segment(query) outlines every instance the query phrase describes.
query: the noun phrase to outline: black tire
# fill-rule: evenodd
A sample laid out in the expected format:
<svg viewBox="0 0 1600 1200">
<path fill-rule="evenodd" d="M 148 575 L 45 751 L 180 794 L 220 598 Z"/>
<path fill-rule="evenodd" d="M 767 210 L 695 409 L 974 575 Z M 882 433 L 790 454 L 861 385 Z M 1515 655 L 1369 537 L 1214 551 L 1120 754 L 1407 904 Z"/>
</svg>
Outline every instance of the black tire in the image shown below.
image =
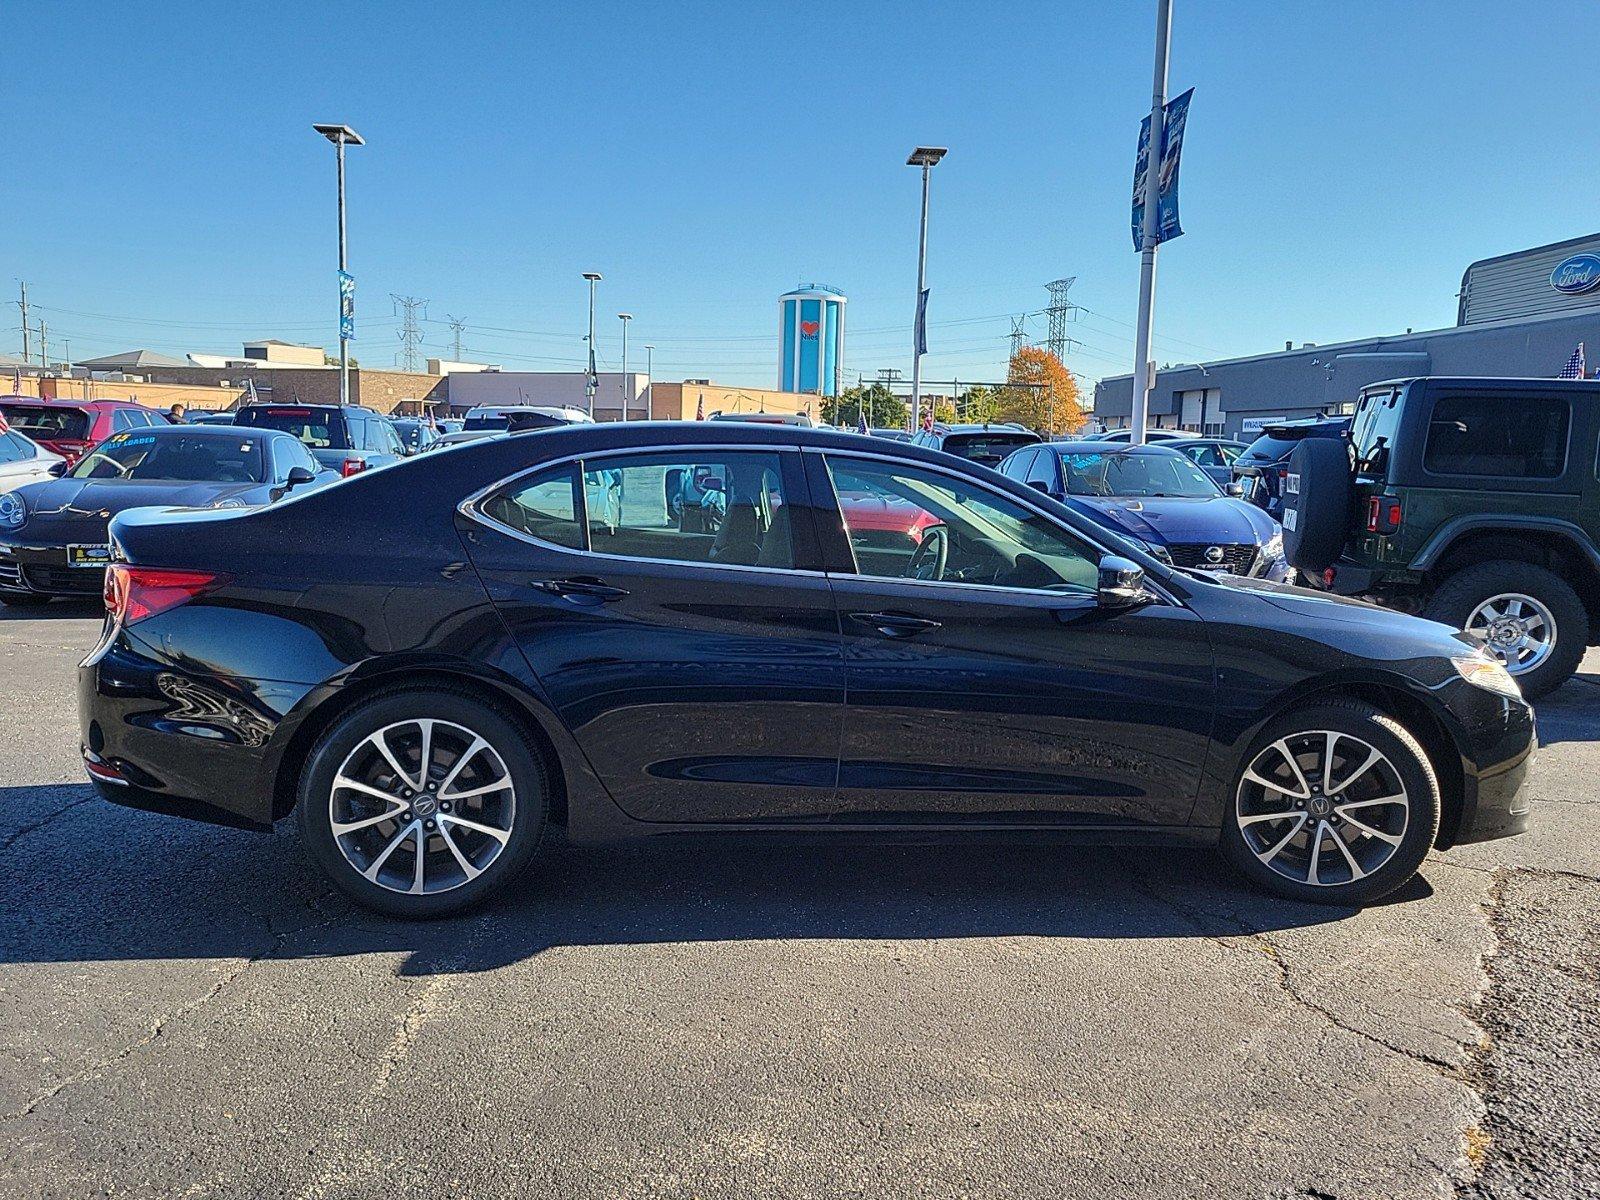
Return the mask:
<svg viewBox="0 0 1600 1200">
<path fill-rule="evenodd" d="M 1221 846 L 1225 855 L 1241 873 L 1266 890 L 1291 900 L 1357 907 L 1371 903 L 1401 887 L 1414 876 L 1437 838 L 1442 804 L 1435 770 L 1420 742 L 1398 721 L 1368 704 L 1332 700 L 1295 710 L 1269 723 L 1237 766 L 1222 823 Z M 1346 845 L 1369 856 L 1370 872 L 1360 877 L 1338 865 L 1343 859 L 1330 841 L 1318 841 L 1323 871 L 1336 881 L 1313 884 L 1285 873 L 1294 863 L 1279 856 L 1276 869 L 1253 850 L 1241 825 L 1247 770 L 1281 740 L 1294 748 L 1296 734 L 1319 734 L 1326 730 L 1363 742 L 1382 753 L 1389 765 L 1373 767 L 1360 785 L 1353 783 L 1339 795 L 1350 797 L 1358 785 L 1380 790 L 1394 785 L 1380 771 L 1392 770 L 1405 791 L 1404 831 L 1386 830 L 1400 839 L 1384 859 L 1370 859 L 1387 844 L 1332 818 L 1340 816 L 1336 797 L 1319 838 L 1348 835 Z M 1290 821 L 1275 825 L 1269 821 L 1250 826 L 1263 844 L 1290 832 Z M 1289 844 L 1293 854 L 1312 857 L 1298 840 Z M 1354 742 L 1339 742 L 1344 751 L 1356 754 L 1360 749 Z M 1301 832 L 1290 836 L 1310 842 L 1311 830 L 1303 825 Z M 1299 819 L 1307 805 L 1297 805 L 1288 815 Z M 1323 821 L 1305 810 L 1304 822 Z M 1364 814 L 1391 811 L 1377 808 L 1359 810 Z M 1307 769 L 1306 776 L 1315 784 L 1315 772 Z M 1319 791 L 1314 798 L 1329 799 Z"/>
<path fill-rule="evenodd" d="M 1351 468 L 1348 451 L 1343 439 L 1308 437 L 1298 442 L 1288 459 L 1289 477 L 1284 480 L 1282 516 L 1284 551 L 1287 562 L 1308 573 L 1319 573 L 1340 558 L 1347 535 L 1351 497 Z"/>
<path fill-rule="evenodd" d="M 1590 639 L 1589 613 L 1577 593 L 1565 579 L 1544 567 L 1516 561 L 1494 560 L 1467 567 L 1444 579 L 1428 600 L 1421 615 L 1461 630 L 1478 607 L 1494 597 L 1510 594 L 1529 597 L 1548 610 L 1554 625 L 1553 644 L 1541 662 L 1522 669 L 1509 661 L 1507 665 L 1527 699 L 1542 697 L 1573 677 Z"/>
<path fill-rule="evenodd" d="M 34 608 L 46 606 L 51 600 L 52 596 L 26 593 L 6 593 L 0 592 L 0 603 L 13 607 L 26 608 Z"/>
<path fill-rule="evenodd" d="M 424 919 L 458 913 L 481 903 L 503 887 L 525 867 L 537 849 L 547 817 L 550 788 L 548 770 L 524 731 L 500 710 L 464 693 L 440 688 L 380 692 L 337 719 L 321 737 L 307 759 L 296 789 L 297 822 L 306 854 L 336 885 L 360 905 L 397 917 Z M 410 894 L 388 888 L 364 876 L 333 836 L 331 806 L 334 776 L 373 732 L 420 718 L 450 723 L 483 738 L 500 761 L 514 788 L 509 836 L 479 875 L 439 891 Z M 430 853 L 442 860 L 437 834 L 424 834 Z M 409 855 L 417 844 L 408 839 L 400 844 Z M 379 826 L 378 837 L 390 837 L 388 827 Z M 471 836 L 457 827 L 459 837 Z"/>
</svg>

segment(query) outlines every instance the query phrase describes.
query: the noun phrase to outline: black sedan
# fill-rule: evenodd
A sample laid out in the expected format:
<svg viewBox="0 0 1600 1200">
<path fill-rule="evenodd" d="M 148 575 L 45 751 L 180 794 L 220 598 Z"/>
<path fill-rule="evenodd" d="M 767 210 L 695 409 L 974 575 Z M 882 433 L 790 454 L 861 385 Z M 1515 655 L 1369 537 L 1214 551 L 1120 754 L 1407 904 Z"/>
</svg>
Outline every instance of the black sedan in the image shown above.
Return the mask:
<svg viewBox="0 0 1600 1200">
<path fill-rule="evenodd" d="M 935 451 L 796 426 L 686 423 L 590 425 L 484 439 L 257 511 L 129 512 L 114 520 L 104 636 L 80 668 L 81 739 L 88 773 L 105 798 L 136 807 L 261 829 L 294 815 L 309 855 L 357 901 L 398 915 L 436 915 L 474 903 L 518 876 L 552 825 L 576 843 L 714 831 L 732 836 L 975 832 L 1214 842 L 1258 885 L 1296 899 L 1359 905 L 1411 878 L 1431 847 L 1519 833 L 1528 819 L 1522 788 L 1535 743 L 1532 713 L 1503 667 L 1438 624 L 1269 582 L 1178 570 L 1033 489 Z M 727 502 L 716 531 L 685 529 L 667 514 L 665 477 L 688 471 Z M 620 481 L 620 520 L 588 513 L 589 482 L 603 473 Z"/>
<path fill-rule="evenodd" d="M 28 485 L 0 496 L 0 603 L 16 606 L 41 605 L 56 597 L 101 593 L 109 551 L 108 524 L 113 516 L 131 508 L 151 505 L 238 509 L 269 504 L 293 492 L 338 480 L 337 474 L 321 468 L 295 437 L 269 430 L 250 430 L 226 426 L 162 425 L 116 434 L 98 445 L 63 477 Z"/>
</svg>

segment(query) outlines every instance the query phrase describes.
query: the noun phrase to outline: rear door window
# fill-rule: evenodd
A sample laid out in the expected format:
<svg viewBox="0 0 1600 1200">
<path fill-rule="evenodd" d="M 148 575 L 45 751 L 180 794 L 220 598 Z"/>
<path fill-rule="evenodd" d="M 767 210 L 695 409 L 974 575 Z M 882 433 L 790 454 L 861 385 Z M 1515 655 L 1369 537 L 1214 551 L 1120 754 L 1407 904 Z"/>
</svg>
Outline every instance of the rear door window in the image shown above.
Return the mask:
<svg viewBox="0 0 1600 1200">
<path fill-rule="evenodd" d="M 482 502 L 480 509 L 485 516 L 515 531 L 555 545 L 581 550 L 587 548 L 577 498 L 577 470 L 574 464 L 566 464 L 521 479 Z"/>
<path fill-rule="evenodd" d="M 1424 468 L 1434 474 L 1541 479 L 1558 478 L 1565 470 L 1570 414 L 1570 404 L 1561 397 L 1442 396 L 1434 403 L 1424 451 Z"/>
</svg>

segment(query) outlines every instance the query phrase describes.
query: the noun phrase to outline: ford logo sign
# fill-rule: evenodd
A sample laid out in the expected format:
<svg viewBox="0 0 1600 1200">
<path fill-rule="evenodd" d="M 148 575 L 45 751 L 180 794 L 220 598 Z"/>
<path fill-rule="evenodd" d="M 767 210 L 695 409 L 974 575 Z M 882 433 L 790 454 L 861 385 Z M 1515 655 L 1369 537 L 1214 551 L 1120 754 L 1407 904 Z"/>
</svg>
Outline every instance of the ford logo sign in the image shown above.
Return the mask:
<svg viewBox="0 0 1600 1200">
<path fill-rule="evenodd" d="M 1600 255 L 1585 252 L 1573 255 L 1560 262 L 1551 273 L 1550 284 L 1554 289 L 1564 294 L 1574 295 L 1586 293 L 1600 287 Z"/>
</svg>

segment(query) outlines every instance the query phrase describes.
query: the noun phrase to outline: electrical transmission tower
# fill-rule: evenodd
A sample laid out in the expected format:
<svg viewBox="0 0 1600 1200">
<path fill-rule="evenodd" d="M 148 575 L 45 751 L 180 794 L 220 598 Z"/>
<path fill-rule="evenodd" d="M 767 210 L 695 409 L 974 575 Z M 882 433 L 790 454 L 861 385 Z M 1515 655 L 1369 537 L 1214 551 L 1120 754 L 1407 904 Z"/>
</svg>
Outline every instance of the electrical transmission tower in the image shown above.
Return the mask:
<svg viewBox="0 0 1600 1200">
<path fill-rule="evenodd" d="M 396 357 L 397 365 L 407 371 L 416 371 L 422 335 L 418 321 L 418 312 L 426 317 L 427 300 L 413 297 L 391 294 L 395 314 L 402 317 L 402 329 L 397 333 L 402 349 Z"/>
<path fill-rule="evenodd" d="M 447 314 L 447 321 L 453 332 L 453 361 L 462 361 L 462 336 L 465 326 L 465 322 Z"/>
<path fill-rule="evenodd" d="M 1050 282 L 1046 285 L 1050 295 L 1050 303 L 1045 312 L 1048 318 L 1047 348 L 1059 359 L 1064 360 L 1070 341 L 1066 332 L 1067 324 L 1077 306 L 1068 301 L 1067 294 L 1077 277 L 1067 277 Z"/>
<path fill-rule="evenodd" d="M 1014 359 L 1022 347 L 1028 344 L 1028 338 L 1026 324 L 1029 314 L 1023 313 L 1011 319 L 1012 323 L 1012 328 L 1010 336 L 1010 357 Z"/>
</svg>

